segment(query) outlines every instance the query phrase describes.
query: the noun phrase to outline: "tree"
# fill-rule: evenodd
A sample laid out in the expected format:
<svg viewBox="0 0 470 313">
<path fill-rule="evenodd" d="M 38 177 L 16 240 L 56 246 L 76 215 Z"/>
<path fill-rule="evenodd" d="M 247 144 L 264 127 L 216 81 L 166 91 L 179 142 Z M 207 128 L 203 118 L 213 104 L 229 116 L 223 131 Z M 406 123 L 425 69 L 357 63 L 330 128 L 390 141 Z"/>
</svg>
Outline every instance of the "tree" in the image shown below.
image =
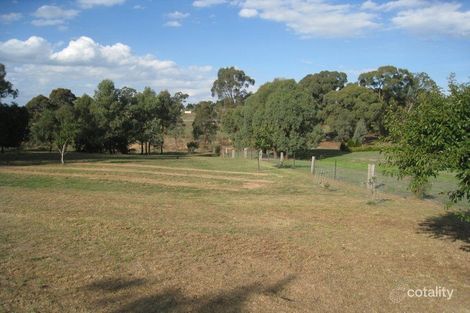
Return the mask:
<svg viewBox="0 0 470 313">
<path fill-rule="evenodd" d="M 387 163 L 397 169 L 396 174 L 398 178 L 411 177 L 409 188 L 415 193 L 419 195 L 423 194 L 425 186 L 429 183 L 429 178 L 437 176 L 439 172 L 444 170 L 455 171 L 459 182 L 458 187 L 449 193 L 451 200 L 456 201 L 466 199 L 470 202 L 470 84 L 457 85 L 452 79 L 449 85 L 450 93 L 447 97 L 438 91 L 421 94 L 418 99 L 418 105 L 408 112 L 400 111 L 390 113 L 388 120 L 390 134 L 388 138 L 393 144 L 385 150 Z"/>
<path fill-rule="evenodd" d="M 215 95 L 226 104 L 234 106 L 237 105 L 242 104 L 244 100 L 248 94 L 247 88 L 255 84 L 255 80 L 249 76 L 245 74 L 243 70 L 236 69 L 235 67 L 229 67 L 225 68 L 221 68 L 219 69 L 217 78 L 214 82 L 211 90 L 213 98 Z"/>
<path fill-rule="evenodd" d="M 318 121 L 315 107 L 311 105 L 311 96 L 305 89 L 301 88 L 294 80 L 277 79 L 261 86 L 256 93 L 249 97 L 244 106 L 227 115 L 227 120 L 223 123 L 225 131 L 229 133 L 236 145 L 252 146 L 261 149 L 272 149 L 276 153 L 283 151 L 291 153 L 312 146 L 318 139 Z"/>
<path fill-rule="evenodd" d="M 24 107 L 20 107 L 15 104 L 10 105 L 2 104 L 0 102 L 0 142 L 1 152 L 3 153 L 5 147 L 19 147 L 26 138 L 28 133 L 28 117 L 29 117 L 27 109 Z"/>
<path fill-rule="evenodd" d="M 354 134 L 352 138 L 355 144 L 359 145 L 363 143 L 365 135 L 367 134 L 367 128 L 364 119 L 360 119 L 357 123 L 354 132 Z"/>
<path fill-rule="evenodd" d="M 98 127 L 97 131 L 101 135 L 104 148 L 111 153 L 118 151 L 122 153 L 128 153 L 128 148 L 129 140 L 131 136 L 131 117 L 129 111 L 129 107 L 125 101 L 119 101 L 119 91 L 115 88 L 114 83 L 110 80 L 104 80 L 98 84 L 94 97 L 94 107 L 93 111 L 96 116 Z"/>
<path fill-rule="evenodd" d="M 22 141 L 25 140 L 28 132 L 28 121 L 29 117 L 27 109 L 24 107 L 20 107 L 15 104 L 9 105 L 2 103 L 2 99 L 10 96 L 16 98 L 18 94 L 18 90 L 13 89 L 13 85 L 5 79 L 6 73 L 4 65 L 0 63 L 0 142 L 1 152 L 4 153 L 4 147 L 19 147 Z"/>
<path fill-rule="evenodd" d="M 397 68 L 393 66 L 382 66 L 376 70 L 360 74 L 358 78 L 358 81 L 360 85 L 374 90 L 379 96 L 380 100 L 385 102 L 388 105 L 392 105 L 405 107 L 407 103 L 407 98 L 411 89 L 415 83 L 414 80 L 414 75 L 406 69 Z"/>
<path fill-rule="evenodd" d="M 178 149 L 178 139 L 184 135 L 185 129 L 185 125 L 181 117 L 176 122 L 176 123 L 170 126 L 168 130 L 168 134 L 175 139 L 175 149 Z"/>
<path fill-rule="evenodd" d="M 54 143 L 54 131 L 56 123 L 55 119 L 55 115 L 53 110 L 44 110 L 41 114 L 31 125 L 31 133 L 33 141 L 38 144 L 46 144 L 48 147 L 50 152 L 52 151 Z"/>
<path fill-rule="evenodd" d="M 339 90 L 343 88 L 347 82 L 347 76 L 344 72 L 330 71 L 321 71 L 321 72 L 305 76 L 299 83 L 299 87 L 307 91 L 318 104 L 321 104 L 324 96 L 330 92 Z"/>
<path fill-rule="evenodd" d="M 193 128 L 193 136 L 195 140 L 199 140 L 202 136 L 203 141 L 206 146 L 211 143 L 216 134 L 218 126 L 217 125 L 217 117 L 215 109 L 215 105 L 209 101 L 202 101 L 196 105 L 195 110 L 196 115 L 194 120 L 192 124 Z"/>
<path fill-rule="evenodd" d="M 1 99 L 5 98 L 9 96 L 16 98 L 19 92 L 15 89 L 13 89 L 13 85 L 8 81 L 5 79 L 6 75 L 6 72 L 4 64 L 0 63 L 0 102 L 1 104 Z"/>
<path fill-rule="evenodd" d="M 69 145 L 73 143 L 78 131 L 78 124 L 74 115 L 73 108 L 70 106 L 63 106 L 59 107 L 55 113 L 55 118 L 56 124 L 54 128 L 53 134 L 54 138 L 54 142 L 61 155 L 61 163 L 64 164 L 64 156 L 66 153 Z"/>
<path fill-rule="evenodd" d="M 30 117 L 30 122 L 33 123 L 37 121 L 45 110 L 53 110 L 51 103 L 48 98 L 42 95 L 37 95 L 39 96 L 34 97 L 27 103 L 25 107 L 26 107 L 29 113 Z"/>
<path fill-rule="evenodd" d="M 63 88 L 58 88 L 53 90 L 52 90 L 49 96 L 49 98 L 50 106 L 55 110 L 63 106 L 68 105 L 72 106 L 75 100 L 76 100 L 76 96 L 71 92 L 71 90 Z"/>
<path fill-rule="evenodd" d="M 355 84 L 350 84 L 340 90 L 329 92 L 324 98 L 324 107 L 320 114 L 326 125 L 330 126 L 330 131 L 335 134 L 337 140 L 348 141 L 353 135 L 357 123 L 362 119 L 366 126 L 367 131 L 379 132 L 383 123 L 384 105 L 376 93 L 369 89 Z"/>
<path fill-rule="evenodd" d="M 33 138 L 37 143 L 41 143 L 49 145 L 51 151 L 53 146 L 55 146 L 59 152 L 61 157 L 61 163 L 64 164 L 64 157 L 67 152 L 68 147 L 73 144 L 79 131 L 79 124 L 72 105 L 63 105 L 55 110 L 48 109 L 42 112 L 40 116 L 32 125 L 32 134 Z"/>
<path fill-rule="evenodd" d="M 75 148 L 77 151 L 90 152 L 102 152 L 103 148 L 103 130 L 100 129 L 96 115 L 94 112 L 94 102 L 93 98 L 86 94 L 85 94 L 78 98 L 77 98 L 74 104 L 74 109 L 76 116 L 77 123 L 79 128 L 74 142 Z"/>
</svg>

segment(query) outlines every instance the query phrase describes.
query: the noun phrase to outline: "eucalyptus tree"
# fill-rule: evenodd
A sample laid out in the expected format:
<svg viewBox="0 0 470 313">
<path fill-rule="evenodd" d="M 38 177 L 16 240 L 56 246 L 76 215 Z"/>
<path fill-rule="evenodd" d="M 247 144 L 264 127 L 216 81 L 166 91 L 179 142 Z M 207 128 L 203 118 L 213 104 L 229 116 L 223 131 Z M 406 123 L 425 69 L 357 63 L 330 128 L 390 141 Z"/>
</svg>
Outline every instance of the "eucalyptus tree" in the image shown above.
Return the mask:
<svg viewBox="0 0 470 313">
<path fill-rule="evenodd" d="M 212 95 L 213 97 L 217 96 L 219 100 L 222 100 L 225 105 L 235 106 L 243 103 L 245 99 L 249 94 L 248 89 L 251 86 L 255 84 L 255 80 L 250 77 L 251 76 L 246 75 L 244 71 L 233 67 L 227 67 L 225 68 L 220 68 L 218 72 L 217 79 L 215 80 L 211 89 Z"/>
<path fill-rule="evenodd" d="M 195 140 L 201 140 L 206 146 L 211 143 L 215 136 L 218 128 L 217 121 L 217 116 L 214 103 L 210 101 L 201 101 L 196 105 L 195 110 L 195 118 L 192 124 L 193 130 L 193 136 Z"/>
<path fill-rule="evenodd" d="M 29 116 L 26 107 L 20 107 L 14 103 L 8 105 L 2 102 L 2 99 L 9 97 L 16 98 L 18 94 L 18 90 L 14 89 L 12 83 L 5 79 L 6 75 L 5 66 L 0 63 L 0 142 L 1 152 L 3 153 L 5 147 L 19 147 L 21 143 L 25 140 L 28 132 L 28 120 Z"/>
<path fill-rule="evenodd" d="M 311 95 L 313 100 L 315 100 L 317 104 L 321 105 L 324 96 L 330 92 L 339 90 L 343 88 L 347 82 L 347 77 L 346 73 L 335 71 L 320 71 L 322 72 L 307 75 L 303 79 L 299 81 L 299 87 L 303 89 Z"/>
<path fill-rule="evenodd" d="M 353 135 L 356 126 L 360 119 L 364 121 L 367 131 L 378 132 L 383 128 L 383 124 L 384 104 L 375 92 L 367 88 L 354 84 L 350 84 L 340 90 L 329 92 L 324 98 L 324 106 L 320 114 L 325 124 L 329 126 L 330 131 L 335 134 L 337 139 L 343 141 L 348 141 Z"/>
</svg>

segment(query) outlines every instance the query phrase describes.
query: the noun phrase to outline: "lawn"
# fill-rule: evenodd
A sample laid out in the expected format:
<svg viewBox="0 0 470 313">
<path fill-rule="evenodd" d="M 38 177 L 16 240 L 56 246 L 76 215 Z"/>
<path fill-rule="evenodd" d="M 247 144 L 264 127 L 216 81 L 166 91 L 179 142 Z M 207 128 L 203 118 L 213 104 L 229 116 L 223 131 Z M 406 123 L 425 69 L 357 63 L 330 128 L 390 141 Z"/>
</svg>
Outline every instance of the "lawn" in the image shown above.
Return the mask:
<svg viewBox="0 0 470 313">
<path fill-rule="evenodd" d="M 470 229 L 439 203 L 430 199 L 421 200 L 383 191 L 378 201 L 371 202 L 371 197 L 361 186 L 342 180 L 330 182 L 329 188 L 322 187 L 309 175 L 308 162 L 298 162 L 297 168 L 277 168 L 270 162 L 262 162 L 258 173 L 256 160 L 181 155 L 119 156 L 70 154 L 68 163 L 63 167 L 47 152 L 0 156 L 0 312 L 115 312 L 470 312 Z M 419 298 L 401 297 L 404 288 L 417 289 L 443 287 L 454 290 L 452 298 Z M 351 154 L 337 159 L 353 169 L 353 163 L 367 164 L 367 154 Z"/>
</svg>

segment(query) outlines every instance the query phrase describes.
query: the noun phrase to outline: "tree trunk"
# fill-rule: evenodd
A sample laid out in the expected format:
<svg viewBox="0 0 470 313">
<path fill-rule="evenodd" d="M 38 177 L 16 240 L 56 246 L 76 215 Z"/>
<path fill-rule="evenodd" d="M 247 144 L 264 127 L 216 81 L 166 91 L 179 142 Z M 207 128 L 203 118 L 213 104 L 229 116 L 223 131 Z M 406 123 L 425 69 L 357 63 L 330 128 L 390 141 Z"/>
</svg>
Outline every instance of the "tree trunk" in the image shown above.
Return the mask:
<svg viewBox="0 0 470 313">
<path fill-rule="evenodd" d="M 4 151 L 4 146 L 1 146 L 1 152 L 3 155 Z"/>
<path fill-rule="evenodd" d="M 61 156 L 61 164 L 64 165 L 64 157 L 66 150 L 67 145 L 67 141 L 65 141 L 65 143 L 63 145 L 61 149 L 59 149 Z"/>
<path fill-rule="evenodd" d="M 160 154 L 163 154 L 163 141 L 160 146 Z"/>
<path fill-rule="evenodd" d="M 141 149 L 141 153 L 139 154 L 143 155 L 144 151 L 143 144 L 143 142 L 140 143 Z"/>
</svg>

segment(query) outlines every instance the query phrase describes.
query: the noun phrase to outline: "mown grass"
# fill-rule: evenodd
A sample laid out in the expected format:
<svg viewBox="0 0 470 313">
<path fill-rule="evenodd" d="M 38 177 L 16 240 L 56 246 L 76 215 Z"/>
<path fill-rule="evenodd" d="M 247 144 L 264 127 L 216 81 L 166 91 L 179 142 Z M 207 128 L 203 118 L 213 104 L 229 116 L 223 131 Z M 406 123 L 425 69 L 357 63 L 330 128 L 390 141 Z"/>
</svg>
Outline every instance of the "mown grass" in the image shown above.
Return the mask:
<svg viewBox="0 0 470 313">
<path fill-rule="evenodd" d="M 4 312 L 341 312 L 435 312 L 463 312 L 470 307 L 470 243 L 468 226 L 457 223 L 442 206 L 432 202 L 386 194 L 373 206 L 367 204 L 371 197 L 362 187 L 334 180 L 328 190 L 316 183 L 304 168 L 276 168 L 271 162 L 262 162 L 262 170 L 258 174 L 256 160 L 195 156 L 98 156 L 71 154 L 70 163 L 61 166 L 44 157 L 34 156 L 32 163 L 23 155 L 0 167 L 0 302 Z M 456 290 L 452 299 L 404 299 L 398 304 L 390 301 L 390 293 L 402 283 L 414 288 L 442 286 Z M 247 185 L 240 179 L 259 180 L 257 184 Z M 209 186 L 231 187 L 227 190 L 205 188 Z M 69 174 L 84 174 L 78 178 Z"/>
</svg>

